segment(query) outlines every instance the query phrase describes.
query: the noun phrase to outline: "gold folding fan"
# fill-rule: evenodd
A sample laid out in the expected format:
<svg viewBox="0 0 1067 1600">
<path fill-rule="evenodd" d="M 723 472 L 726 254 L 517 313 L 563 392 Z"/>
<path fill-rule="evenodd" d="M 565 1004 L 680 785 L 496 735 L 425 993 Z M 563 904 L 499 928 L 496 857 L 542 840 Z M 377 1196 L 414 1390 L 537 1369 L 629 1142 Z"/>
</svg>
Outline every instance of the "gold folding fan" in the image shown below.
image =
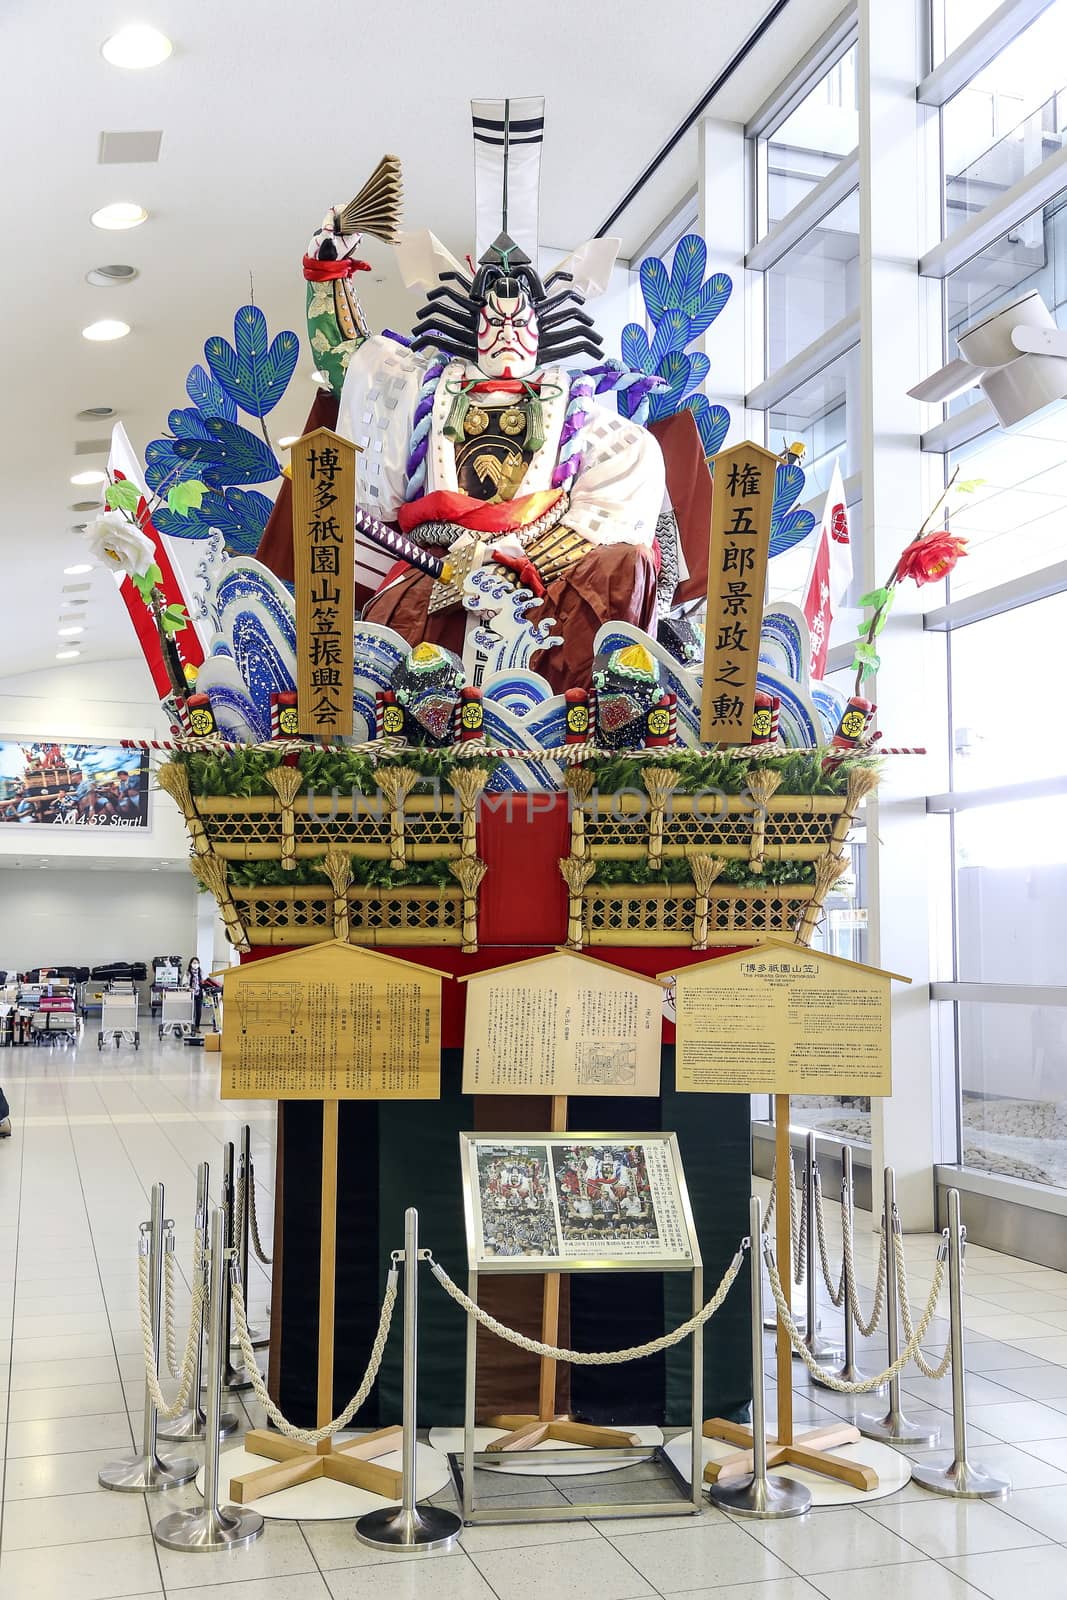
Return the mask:
<svg viewBox="0 0 1067 1600">
<path fill-rule="evenodd" d="M 401 165 L 398 157 L 386 154 L 381 160 L 370 177 L 353 200 L 337 212 L 337 230 L 344 235 L 368 234 L 389 244 L 398 244 L 402 197 Z"/>
</svg>

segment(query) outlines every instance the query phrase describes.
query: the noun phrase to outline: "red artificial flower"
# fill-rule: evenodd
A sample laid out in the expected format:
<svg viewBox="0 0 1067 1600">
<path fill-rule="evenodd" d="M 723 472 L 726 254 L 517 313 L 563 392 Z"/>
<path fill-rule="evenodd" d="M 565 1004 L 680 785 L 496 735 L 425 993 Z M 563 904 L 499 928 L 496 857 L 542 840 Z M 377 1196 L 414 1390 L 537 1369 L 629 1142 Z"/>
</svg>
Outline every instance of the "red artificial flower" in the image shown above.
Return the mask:
<svg viewBox="0 0 1067 1600">
<path fill-rule="evenodd" d="M 959 559 L 967 553 L 967 540 L 944 531 L 938 531 L 913 542 L 905 549 L 898 563 L 896 575 L 897 582 L 911 577 L 918 586 L 943 579 L 954 569 Z"/>
</svg>

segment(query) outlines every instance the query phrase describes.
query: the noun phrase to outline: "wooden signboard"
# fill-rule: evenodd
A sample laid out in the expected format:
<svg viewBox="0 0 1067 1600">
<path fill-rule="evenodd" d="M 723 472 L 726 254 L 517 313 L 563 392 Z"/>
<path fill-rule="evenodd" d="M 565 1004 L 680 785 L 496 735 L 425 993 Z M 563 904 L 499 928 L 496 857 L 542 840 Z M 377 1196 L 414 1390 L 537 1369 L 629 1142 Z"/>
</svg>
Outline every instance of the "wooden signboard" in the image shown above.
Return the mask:
<svg viewBox="0 0 1067 1600">
<path fill-rule="evenodd" d="M 436 1099 L 440 1094 L 440 1023 L 442 974 L 437 970 L 339 941 L 331 941 L 229 969 L 224 980 L 225 1003 L 222 1037 L 222 1098 L 333 1101 L 349 1099 L 387 1100 Z"/>
<path fill-rule="evenodd" d="M 679 970 L 675 976 L 677 1019 L 676 1087 L 682 1092 L 859 1095 L 885 1096 L 891 1094 L 890 985 L 896 975 L 783 940 L 771 939 L 759 945 Z"/>
<path fill-rule="evenodd" d="M 472 1094 L 657 1096 L 659 1091 L 662 988 L 656 980 L 574 952 L 555 952 L 460 978 L 468 985 L 464 1049 L 463 1092 Z"/>
<path fill-rule="evenodd" d="M 325 739 L 353 733 L 353 651 L 356 446 L 328 429 L 319 429 L 295 441 L 291 451 L 293 543 L 296 610 L 298 725 L 301 733 Z"/>
<path fill-rule="evenodd" d="M 701 706 L 701 739 L 703 743 L 748 744 L 751 738 L 777 458 L 767 449 L 747 441 L 722 451 L 713 458 L 714 481 Z"/>
</svg>

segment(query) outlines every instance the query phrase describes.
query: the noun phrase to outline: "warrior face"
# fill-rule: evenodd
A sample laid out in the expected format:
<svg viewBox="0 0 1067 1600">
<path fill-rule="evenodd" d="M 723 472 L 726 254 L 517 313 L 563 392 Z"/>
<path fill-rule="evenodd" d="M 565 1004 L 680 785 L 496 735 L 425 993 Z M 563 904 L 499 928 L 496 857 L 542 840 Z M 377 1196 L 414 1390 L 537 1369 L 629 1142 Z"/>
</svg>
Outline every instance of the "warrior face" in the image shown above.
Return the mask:
<svg viewBox="0 0 1067 1600">
<path fill-rule="evenodd" d="M 484 305 L 479 308 L 477 337 L 478 367 L 486 377 L 521 378 L 529 375 L 537 367 L 538 324 L 531 300 L 524 286 L 516 278 L 500 278 L 489 292 Z"/>
</svg>

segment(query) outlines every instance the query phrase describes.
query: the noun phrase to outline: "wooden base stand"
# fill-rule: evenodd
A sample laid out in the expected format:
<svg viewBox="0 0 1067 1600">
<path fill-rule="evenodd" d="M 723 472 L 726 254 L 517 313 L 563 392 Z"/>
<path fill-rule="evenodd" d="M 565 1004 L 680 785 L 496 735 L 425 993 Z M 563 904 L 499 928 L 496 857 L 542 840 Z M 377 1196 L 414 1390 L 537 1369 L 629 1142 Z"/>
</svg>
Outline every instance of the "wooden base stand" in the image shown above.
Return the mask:
<svg viewBox="0 0 1067 1600">
<path fill-rule="evenodd" d="M 375 1458 L 395 1451 L 401 1447 L 403 1431 L 399 1426 L 392 1426 L 338 1445 L 328 1438 L 316 1446 L 305 1446 L 289 1441 L 279 1434 L 259 1429 L 250 1431 L 243 1442 L 243 1448 L 250 1453 L 267 1457 L 279 1464 L 243 1474 L 230 1480 L 230 1498 L 237 1504 L 245 1505 L 264 1497 L 323 1477 L 397 1501 L 401 1495 L 402 1477 L 401 1472 L 375 1464 Z"/>
<path fill-rule="evenodd" d="M 863 1463 L 845 1460 L 830 1453 L 835 1448 L 860 1441 L 859 1430 L 847 1422 L 832 1423 L 795 1437 L 793 1424 L 792 1349 L 789 1335 L 779 1316 L 776 1331 L 777 1411 L 777 1437 L 768 1439 L 768 1468 L 785 1465 L 798 1466 L 869 1493 L 878 1487 L 878 1472 Z M 790 1137 L 790 1096 L 774 1096 L 775 1139 L 775 1180 L 778 1190 L 775 1218 L 776 1229 L 775 1250 L 781 1282 L 787 1287 L 792 1281 L 792 1246 L 789 1195 L 792 1173 Z M 703 1423 L 703 1436 L 738 1446 L 738 1454 L 705 1464 L 704 1481 L 723 1482 L 753 1473 L 752 1429 L 717 1417 Z M 762 1271 L 760 1241 L 752 1240 L 751 1271 Z"/>
<path fill-rule="evenodd" d="M 833 1449 L 858 1441 L 861 1436 L 855 1427 L 846 1423 L 832 1424 L 804 1433 L 788 1444 L 768 1438 L 768 1468 L 785 1465 L 798 1466 L 850 1485 L 864 1492 L 878 1488 L 878 1476 L 874 1469 L 862 1463 L 844 1460 L 828 1452 Z M 751 1474 L 753 1470 L 752 1434 L 749 1428 L 720 1419 L 712 1419 L 703 1425 L 703 1436 L 739 1446 L 738 1453 L 719 1461 L 707 1462 L 704 1471 L 704 1482 L 724 1482 Z"/>
</svg>

